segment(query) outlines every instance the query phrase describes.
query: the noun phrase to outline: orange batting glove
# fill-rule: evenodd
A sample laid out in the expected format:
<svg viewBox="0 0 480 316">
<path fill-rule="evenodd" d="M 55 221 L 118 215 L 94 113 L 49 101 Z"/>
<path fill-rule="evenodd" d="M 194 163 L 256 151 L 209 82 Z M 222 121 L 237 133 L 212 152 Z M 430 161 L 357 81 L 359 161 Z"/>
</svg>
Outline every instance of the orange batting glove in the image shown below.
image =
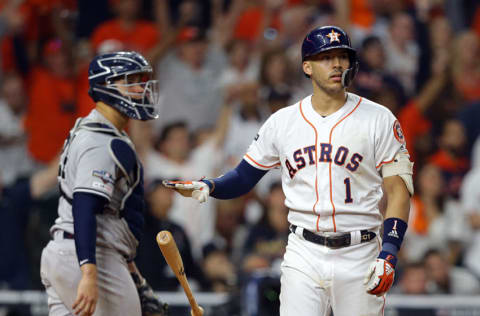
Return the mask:
<svg viewBox="0 0 480 316">
<path fill-rule="evenodd" d="M 393 264 L 386 260 L 385 259 L 377 258 L 376 261 L 371 264 L 364 279 L 364 284 L 367 288 L 366 289 L 367 293 L 378 296 L 383 296 L 391 287 L 393 283 L 395 274 L 395 270 Z"/>
</svg>

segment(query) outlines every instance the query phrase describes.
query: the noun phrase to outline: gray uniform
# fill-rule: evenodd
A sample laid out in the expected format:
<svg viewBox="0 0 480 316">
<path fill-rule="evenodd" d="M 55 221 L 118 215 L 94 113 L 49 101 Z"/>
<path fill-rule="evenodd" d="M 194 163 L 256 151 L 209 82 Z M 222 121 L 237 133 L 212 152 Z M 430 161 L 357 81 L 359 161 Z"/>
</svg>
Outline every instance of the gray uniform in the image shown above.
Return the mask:
<svg viewBox="0 0 480 316">
<path fill-rule="evenodd" d="M 78 120 L 65 143 L 61 159 L 58 179 L 63 196 L 59 198 L 58 212 L 59 216 L 50 230 L 53 239 L 43 250 L 41 261 L 41 277 L 47 292 L 50 315 L 73 315 L 71 307 L 76 298 L 78 284 L 81 278 L 81 273 L 75 249 L 73 220 L 71 200 L 74 192 L 85 192 L 99 195 L 108 199 L 108 203 L 102 213 L 96 215 L 97 228 L 96 249 L 99 294 L 95 315 L 141 315 L 140 303 L 135 285 L 127 268 L 127 259 L 134 258 L 138 241 L 130 230 L 126 221 L 121 215 L 120 208 L 129 188 L 126 178 L 122 177 L 112 155 L 109 144 L 113 138 L 119 138 L 130 144 L 130 140 L 126 134 L 119 131 L 97 111 L 93 110 L 87 117 Z"/>
</svg>

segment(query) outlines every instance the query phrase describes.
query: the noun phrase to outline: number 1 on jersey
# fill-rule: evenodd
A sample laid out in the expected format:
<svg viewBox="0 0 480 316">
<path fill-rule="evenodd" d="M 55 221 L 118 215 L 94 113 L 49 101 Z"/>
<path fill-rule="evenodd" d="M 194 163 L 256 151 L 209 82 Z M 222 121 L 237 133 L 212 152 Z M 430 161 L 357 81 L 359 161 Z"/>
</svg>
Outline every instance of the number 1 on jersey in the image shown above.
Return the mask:
<svg viewBox="0 0 480 316">
<path fill-rule="evenodd" d="M 352 203 L 353 201 L 351 194 L 351 188 L 350 177 L 349 179 L 348 177 L 344 179 L 344 181 L 346 189 L 346 194 L 345 203 Z"/>
</svg>

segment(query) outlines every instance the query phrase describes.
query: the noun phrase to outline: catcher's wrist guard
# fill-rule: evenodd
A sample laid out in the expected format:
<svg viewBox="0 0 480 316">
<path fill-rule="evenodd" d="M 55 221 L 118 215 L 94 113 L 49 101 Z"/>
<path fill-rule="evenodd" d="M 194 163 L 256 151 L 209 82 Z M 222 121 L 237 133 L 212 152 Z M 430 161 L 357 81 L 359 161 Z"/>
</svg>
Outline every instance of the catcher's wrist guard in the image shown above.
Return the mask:
<svg viewBox="0 0 480 316">
<path fill-rule="evenodd" d="M 153 291 L 149 284 L 147 283 L 146 279 L 142 277 L 136 273 L 131 273 L 132 278 L 137 288 L 141 304 L 142 316 L 164 316 L 168 315 L 168 303 L 163 303 L 155 296 Z"/>
</svg>

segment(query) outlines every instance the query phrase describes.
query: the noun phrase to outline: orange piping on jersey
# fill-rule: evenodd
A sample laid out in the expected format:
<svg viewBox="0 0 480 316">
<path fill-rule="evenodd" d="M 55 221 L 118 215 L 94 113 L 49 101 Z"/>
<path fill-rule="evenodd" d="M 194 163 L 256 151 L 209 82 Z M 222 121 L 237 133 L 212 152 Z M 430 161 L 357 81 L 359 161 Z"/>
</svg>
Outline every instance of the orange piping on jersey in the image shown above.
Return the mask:
<svg viewBox="0 0 480 316">
<path fill-rule="evenodd" d="M 246 154 L 244 155 L 247 157 L 253 162 L 257 165 L 264 168 L 271 168 L 277 166 L 281 165 L 279 164 L 281 163 L 277 163 L 273 165 L 268 166 L 264 165 L 261 164 L 255 161 L 250 155 Z"/>
<path fill-rule="evenodd" d="M 302 109 L 302 103 L 300 100 L 299 109 L 300 107 L 300 112 L 303 118 L 313 129 L 315 133 L 315 185 L 316 201 L 313 206 L 313 214 L 316 214 L 315 209 L 316 206 L 319 200 L 317 175 L 318 175 L 317 166 L 318 161 L 317 160 L 317 155 L 318 151 L 317 149 L 318 133 L 315 127 L 305 116 Z M 318 232 L 318 224 L 320 217 L 318 213 L 316 226 Z"/>
<path fill-rule="evenodd" d="M 332 206 L 333 209 L 332 218 L 334 228 L 334 232 L 336 232 L 335 212 L 336 212 L 335 206 L 333 201 L 332 182 L 332 161 L 330 161 L 329 164 L 329 174 L 330 194 L 330 199 Z M 329 143 L 331 146 L 332 134 L 334 129 L 344 120 L 356 110 L 360 104 L 362 100 L 362 98 L 360 98 L 357 104 L 354 109 L 345 116 L 335 124 L 332 128 L 330 132 L 329 139 Z M 317 229 L 318 231 L 318 227 L 317 225 Z"/>
<path fill-rule="evenodd" d="M 376 166 L 377 169 L 381 166 L 385 164 L 387 164 L 392 162 L 396 159 L 393 159 L 389 161 L 384 161 L 380 163 L 380 164 Z"/>
</svg>

